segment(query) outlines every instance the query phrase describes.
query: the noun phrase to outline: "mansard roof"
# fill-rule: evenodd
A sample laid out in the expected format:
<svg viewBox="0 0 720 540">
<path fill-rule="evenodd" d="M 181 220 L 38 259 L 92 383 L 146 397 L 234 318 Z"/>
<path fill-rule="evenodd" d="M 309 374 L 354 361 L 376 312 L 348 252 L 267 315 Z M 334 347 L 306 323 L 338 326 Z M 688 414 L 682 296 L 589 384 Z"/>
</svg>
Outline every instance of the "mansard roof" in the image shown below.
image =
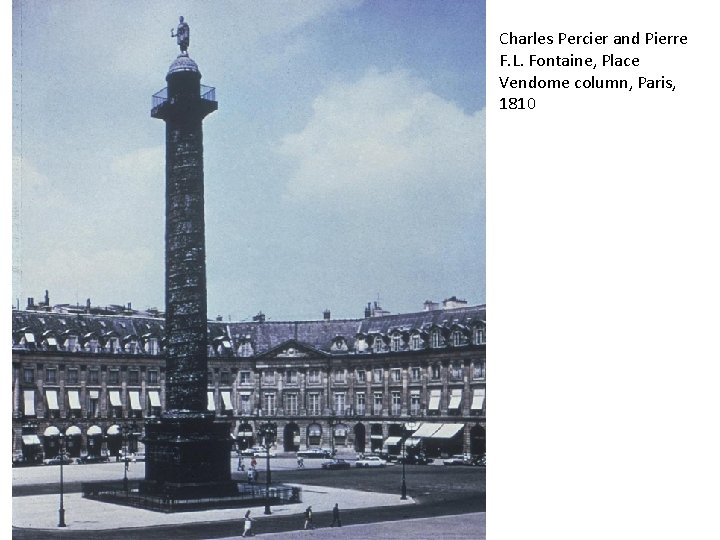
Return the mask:
<svg viewBox="0 0 720 540">
<path fill-rule="evenodd" d="M 291 341 L 322 351 L 331 352 L 331 347 L 338 337 L 343 337 L 349 350 L 354 350 L 358 336 L 388 336 L 395 331 L 406 333 L 417 331 L 424 333 L 433 327 L 440 327 L 446 331 L 455 326 L 473 327 L 478 324 L 485 325 L 486 315 L 485 305 L 390 315 L 360 319 L 344 319 L 305 321 L 275 321 L 237 322 L 207 321 L 209 343 L 218 338 L 229 338 L 234 350 L 249 336 L 255 355 L 261 355 Z M 165 319 L 150 316 L 119 314 L 111 315 L 58 313 L 46 311 L 27 311 L 13 310 L 13 335 L 32 331 L 38 340 L 46 331 L 56 335 L 75 335 L 81 338 L 91 335 L 104 339 L 112 335 L 123 339 L 130 337 L 137 339 L 140 335 L 144 340 L 149 335 L 163 338 Z"/>
</svg>

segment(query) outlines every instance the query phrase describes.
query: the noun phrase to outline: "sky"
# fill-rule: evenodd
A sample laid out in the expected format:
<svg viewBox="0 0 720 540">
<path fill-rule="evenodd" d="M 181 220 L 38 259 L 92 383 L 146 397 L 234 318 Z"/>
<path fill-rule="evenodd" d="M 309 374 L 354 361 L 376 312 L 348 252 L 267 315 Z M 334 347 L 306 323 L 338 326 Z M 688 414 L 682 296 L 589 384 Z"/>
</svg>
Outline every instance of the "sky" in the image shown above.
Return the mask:
<svg viewBox="0 0 720 540">
<path fill-rule="evenodd" d="M 219 109 L 204 120 L 205 202 L 208 316 L 243 321 L 262 310 L 269 320 L 320 319 L 327 308 L 334 318 L 361 318 L 367 302 L 376 301 L 391 313 L 420 311 L 424 301 L 458 296 L 472 304 L 485 303 L 485 8 L 483 0 L 400 0 L 392 1 L 332 0 L 226 2 L 15 0 L 12 11 L 13 81 L 13 250 L 12 299 L 24 307 L 28 296 L 40 302 L 47 288 L 52 303 L 132 304 L 133 309 L 164 308 L 164 122 L 150 117 L 151 95 L 164 87 L 168 67 L 180 51 L 170 33 L 182 14 L 190 27 L 190 55 L 199 65 L 203 84 L 215 87 Z"/>
</svg>

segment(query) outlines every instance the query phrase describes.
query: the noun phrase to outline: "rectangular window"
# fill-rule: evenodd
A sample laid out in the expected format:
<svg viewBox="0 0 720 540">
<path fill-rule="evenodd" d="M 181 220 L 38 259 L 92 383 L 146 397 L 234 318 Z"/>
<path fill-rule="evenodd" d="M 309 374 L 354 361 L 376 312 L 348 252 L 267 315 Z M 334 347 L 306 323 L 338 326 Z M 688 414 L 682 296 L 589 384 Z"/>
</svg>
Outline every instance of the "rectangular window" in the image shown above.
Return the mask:
<svg viewBox="0 0 720 540">
<path fill-rule="evenodd" d="M 222 371 L 220 375 L 220 384 L 226 386 L 231 385 L 231 379 L 230 372 L 226 371 Z"/>
<path fill-rule="evenodd" d="M 91 418 L 95 418 L 99 417 L 100 412 L 99 401 L 99 391 L 93 391 L 91 390 L 88 394 L 88 413 Z"/>
<path fill-rule="evenodd" d="M 438 331 L 434 331 L 431 335 L 431 346 L 432 348 L 436 348 L 440 347 L 441 342 L 440 341 L 440 334 Z"/>
<path fill-rule="evenodd" d="M 35 377 L 35 370 L 32 368 L 24 368 L 23 371 L 23 382 L 27 384 L 31 384 L 34 383 Z"/>
<path fill-rule="evenodd" d="M 99 384 L 100 378 L 98 369 L 92 369 L 88 370 L 88 384 Z"/>
<path fill-rule="evenodd" d="M 462 367 L 461 365 L 456 363 L 452 365 L 451 370 L 451 379 L 454 380 L 462 380 L 463 376 L 462 375 Z"/>
<path fill-rule="evenodd" d="M 266 393 L 264 397 L 265 397 L 265 415 L 276 415 L 276 397 L 274 393 Z"/>
<path fill-rule="evenodd" d="M 391 398 L 392 402 L 392 415 L 401 415 L 401 396 L 400 392 L 392 392 Z"/>
<path fill-rule="evenodd" d="M 265 370 L 263 373 L 263 380 L 264 384 L 274 384 L 275 382 L 275 371 L 273 370 Z"/>
<path fill-rule="evenodd" d="M 414 393 L 412 394 L 411 395 L 411 414 L 416 416 L 420 414 L 420 397 L 419 393 Z"/>
<path fill-rule="evenodd" d="M 338 415 L 343 415 L 345 411 L 345 393 L 335 393 L 334 397 L 335 413 Z"/>
<path fill-rule="evenodd" d="M 240 374 L 240 384 L 250 384 L 251 382 L 251 372 L 249 371 L 241 371 Z"/>
<path fill-rule="evenodd" d="M 373 379 L 375 383 L 378 383 L 383 381 L 383 371 L 380 367 L 379 369 L 374 369 L 373 372 Z"/>
<path fill-rule="evenodd" d="M 336 370 L 335 371 L 335 382 L 344 383 L 345 381 L 345 370 L 343 369 L 338 369 Z"/>
<path fill-rule="evenodd" d="M 366 382 L 366 374 L 365 370 L 359 369 L 356 372 L 356 378 L 357 382 Z"/>
<path fill-rule="evenodd" d="M 250 392 L 244 392 L 240 394 L 240 411 L 242 415 L 247 415 L 252 413 L 252 405 L 251 396 Z"/>
<path fill-rule="evenodd" d="M 297 382 L 297 371 L 295 370 L 287 370 L 286 373 L 286 382 L 289 384 L 296 384 Z"/>
<path fill-rule="evenodd" d="M 148 370 L 148 384 L 159 384 L 159 372 L 156 370 Z"/>
<path fill-rule="evenodd" d="M 140 383 L 140 374 L 139 370 L 129 370 L 128 373 L 128 384 L 131 385 L 139 385 Z"/>
<path fill-rule="evenodd" d="M 485 360 L 479 360 L 475 361 L 473 371 L 473 379 L 485 379 Z"/>
<path fill-rule="evenodd" d="M 366 406 L 365 394 L 364 392 L 356 393 L 356 413 L 359 415 L 365 415 L 365 404 Z"/>
<path fill-rule="evenodd" d="M 440 367 L 438 364 L 434 364 L 436 365 L 431 366 L 431 379 L 434 380 L 439 380 L 440 378 Z"/>
<path fill-rule="evenodd" d="M 391 372 L 391 380 L 394 382 L 401 382 L 402 378 L 401 371 L 400 369 L 392 369 Z"/>
<path fill-rule="evenodd" d="M 320 415 L 320 401 L 319 394 L 315 393 L 310 393 L 312 394 L 308 394 L 308 414 L 313 415 Z"/>
<path fill-rule="evenodd" d="M 320 383 L 320 371 L 315 369 L 316 370 L 309 370 L 308 373 L 308 382 L 311 383 Z"/>
<path fill-rule="evenodd" d="M 382 405 L 383 397 L 382 393 L 376 392 L 374 395 L 373 409 L 373 413 L 377 415 L 382 414 Z"/>
<path fill-rule="evenodd" d="M 420 336 L 416 334 L 415 334 L 411 336 L 410 341 L 410 348 L 413 350 L 419 350 L 420 348 Z"/>
<path fill-rule="evenodd" d="M 49 384 L 56 384 L 57 380 L 57 370 L 54 368 L 46 368 L 45 373 L 45 382 Z"/>
<path fill-rule="evenodd" d="M 298 393 L 289 393 L 285 395 L 285 404 L 286 414 L 293 415 L 298 414 Z"/>
<path fill-rule="evenodd" d="M 66 376 L 66 380 L 67 384 L 78 384 L 79 380 L 79 370 L 76 368 L 69 368 L 67 371 Z"/>
<path fill-rule="evenodd" d="M 391 344 L 391 349 L 394 353 L 395 352 L 399 351 L 401 348 L 401 336 L 397 335 L 392 337 Z"/>
<path fill-rule="evenodd" d="M 411 380 L 415 382 L 419 382 L 421 379 L 421 369 L 418 367 L 415 367 L 411 368 Z"/>
<path fill-rule="evenodd" d="M 119 384 L 119 370 L 114 369 L 116 370 L 109 370 L 108 375 L 108 384 L 115 385 Z"/>
</svg>

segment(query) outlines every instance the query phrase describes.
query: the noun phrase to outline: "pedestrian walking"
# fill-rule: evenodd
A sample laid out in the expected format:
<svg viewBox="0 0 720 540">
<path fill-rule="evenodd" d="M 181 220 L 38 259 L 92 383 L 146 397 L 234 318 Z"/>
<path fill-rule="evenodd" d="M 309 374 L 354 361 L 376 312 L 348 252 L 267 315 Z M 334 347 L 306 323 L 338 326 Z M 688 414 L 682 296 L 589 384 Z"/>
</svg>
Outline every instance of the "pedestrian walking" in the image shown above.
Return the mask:
<svg viewBox="0 0 720 540">
<path fill-rule="evenodd" d="M 336 503 L 332 511 L 333 516 L 333 520 L 331 526 L 331 527 L 335 527 L 336 522 L 338 527 L 342 526 L 340 518 L 340 514 L 339 510 L 338 503 Z"/>
<path fill-rule="evenodd" d="M 297 463 L 298 469 L 300 469 L 304 468 L 304 461 L 302 457 L 297 457 Z"/>
<path fill-rule="evenodd" d="M 312 507 L 308 506 L 305 512 L 305 520 L 304 529 L 314 529 L 314 527 L 312 521 Z"/>
<path fill-rule="evenodd" d="M 243 471 L 244 469 L 243 459 L 242 455 L 239 455 L 238 463 L 237 467 L 237 471 Z"/>
<path fill-rule="evenodd" d="M 247 470 L 248 483 L 253 484 L 255 480 L 255 469 L 253 468 L 251 468 Z"/>
<path fill-rule="evenodd" d="M 252 524 L 253 520 L 250 516 L 250 510 L 248 510 L 245 515 L 244 522 L 244 530 L 242 536 L 243 537 L 250 536 L 254 536 L 254 533 L 252 531 Z"/>
<path fill-rule="evenodd" d="M 253 457 L 251 461 L 251 466 L 253 469 L 257 466 L 257 462 L 255 457 Z"/>
</svg>

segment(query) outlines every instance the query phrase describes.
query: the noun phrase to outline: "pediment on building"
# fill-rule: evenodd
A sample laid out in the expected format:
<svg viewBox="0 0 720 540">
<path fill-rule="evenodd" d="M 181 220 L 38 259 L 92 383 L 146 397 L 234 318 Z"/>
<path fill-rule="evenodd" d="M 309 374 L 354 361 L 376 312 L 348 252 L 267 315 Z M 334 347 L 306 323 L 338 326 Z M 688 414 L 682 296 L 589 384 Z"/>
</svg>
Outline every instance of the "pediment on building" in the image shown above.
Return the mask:
<svg viewBox="0 0 720 540">
<path fill-rule="evenodd" d="M 304 343 L 299 342 L 296 340 L 292 339 L 284 342 L 269 350 L 258 357 L 265 360 L 276 359 L 284 359 L 318 357 L 324 357 L 329 356 L 328 353 Z"/>
</svg>

